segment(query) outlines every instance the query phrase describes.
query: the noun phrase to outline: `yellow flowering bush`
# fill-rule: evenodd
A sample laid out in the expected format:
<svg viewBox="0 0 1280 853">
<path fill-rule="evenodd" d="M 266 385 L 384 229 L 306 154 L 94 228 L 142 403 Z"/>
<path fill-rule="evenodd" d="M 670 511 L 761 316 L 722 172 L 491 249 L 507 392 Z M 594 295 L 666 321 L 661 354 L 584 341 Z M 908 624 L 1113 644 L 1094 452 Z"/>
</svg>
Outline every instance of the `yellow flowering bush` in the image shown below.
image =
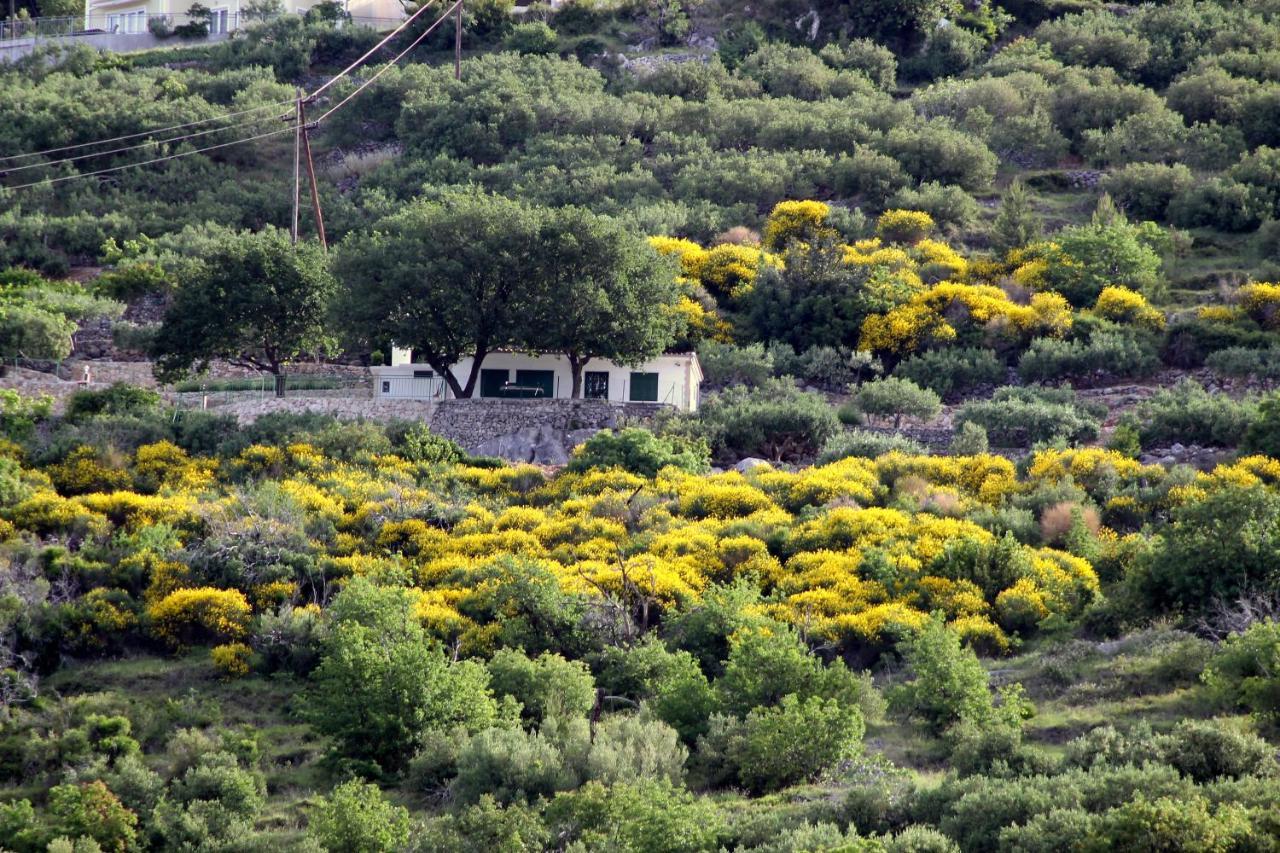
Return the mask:
<svg viewBox="0 0 1280 853">
<path fill-rule="evenodd" d="M 176 590 L 148 606 L 147 611 L 155 636 L 174 646 L 182 646 L 199 639 L 215 638 L 235 641 L 246 636 L 252 610 L 244 594 L 238 590 L 203 587 Z"/>
<path fill-rule="evenodd" d="M 241 641 L 214 646 L 210 652 L 212 662 L 216 670 L 226 679 L 234 679 L 243 677 L 249 674 L 252 649 Z"/>
<path fill-rule="evenodd" d="M 890 242 L 897 243 L 914 244 L 929 235 L 935 228 L 934 219 L 927 213 L 922 211 L 891 209 L 881 214 L 876 223 L 876 232 L 879 237 Z"/>
<path fill-rule="evenodd" d="M 1263 328 L 1270 330 L 1280 329 L 1280 284 L 1264 283 L 1255 283 L 1242 286 L 1236 294 L 1242 310 Z"/>
<path fill-rule="evenodd" d="M 961 330 L 970 335 L 978 334 L 987 345 L 1021 345 L 1038 336 L 1060 337 L 1071 327 L 1071 313 L 1066 301 L 1055 293 L 1035 294 L 1028 305 L 1017 304 L 1001 289 L 993 286 L 941 282 L 912 296 L 907 302 L 883 313 L 869 315 L 862 325 L 859 349 L 905 353 L 955 340 Z"/>
<path fill-rule="evenodd" d="M 1117 322 L 1135 325 L 1157 331 L 1165 327 L 1165 318 L 1163 312 L 1151 306 L 1142 294 L 1122 286 L 1108 286 L 1101 291 L 1093 309 L 1094 313 L 1103 318 Z"/>
<path fill-rule="evenodd" d="M 807 200 L 780 201 L 773 209 L 768 218 L 763 239 L 765 246 L 772 250 L 781 250 L 791 241 L 809 242 L 819 236 L 835 234 L 826 223 L 830 213 L 830 207 L 823 202 Z"/>
</svg>

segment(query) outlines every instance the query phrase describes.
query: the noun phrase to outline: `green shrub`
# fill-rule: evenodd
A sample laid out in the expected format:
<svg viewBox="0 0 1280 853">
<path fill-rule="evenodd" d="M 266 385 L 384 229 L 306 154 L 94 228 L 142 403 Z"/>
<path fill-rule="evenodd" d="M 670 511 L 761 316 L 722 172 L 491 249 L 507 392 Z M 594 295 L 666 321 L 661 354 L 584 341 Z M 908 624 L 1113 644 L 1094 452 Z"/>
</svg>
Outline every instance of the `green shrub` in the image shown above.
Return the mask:
<svg viewBox="0 0 1280 853">
<path fill-rule="evenodd" d="M 705 473 L 709 468 L 709 451 L 705 442 L 698 438 L 687 438 L 677 435 L 655 435 L 644 428 L 630 427 L 617 432 L 606 430 L 599 432 L 578 448 L 568 466 L 570 471 L 582 471 L 617 467 L 644 477 L 652 477 L 664 467 L 672 466 L 691 473 Z"/>
<path fill-rule="evenodd" d="M 388 430 L 398 453 L 407 460 L 419 463 L 435 465 L 456 463 L 466 459 L 466 454 L 462 447 L 453 441 L 430 431 L 429 427 L 423 423 L 414 423 L 397 436 L 394 430 Z"/>
<path fill-rule="evenodd" d="M 451 788 L 453 796 L 461 803 L 476 803 L 487 793 L 500 803 L 506 804 L 539 797 L 550 797 L 557 792 L 576 788 L 579 782 L 558 745 L 550 738 L 539 732 L 527 732 L 518 729 L 488 729 L 473 736 L 459 751 L 457 774 Z"/>
<path fill-rule="evenodd" d="M 552 718 L 585 717 L 596 703 L 596 692 L 592 677 L 584 664 L 577 661 L 569 661 L 557 654 L 546 652 L 534 659 L 517 650 L 503 649 L 496 652 L 488 664 L 491 688 L 496 696 L 510 696 L 520 703 L 525 721 L 540 722 Z"/>
<path fill-rule="evenodd" d="M 1190 613 L 1202 612 L 1216 601 L 1230 602 L 1253 589 L 1272 590 L 1280 587 L 1280 497 L 1264 486 L 1224 486 L 1174 508 L 1155 552 L 1146 560 L 1146 596 L 1154 608 L 1178 608 Z"/>
<path fill-rule="evenodd" d="M 1224 394 L 1211 394 L 1193 380 L 1184 380 L 1172 389 L 1159 389 L 1154 395 L 1137 406 L 1135 413 L 1143 446 L 1161 445 L 1178 442 L 1227 447 L 1237 446 L 1258 416 L 1257 403 L 1251 400 L 1237 401 Z"/>
<path fill-rule="evenodd" d="M 1253 377 L 1265 379 L 1280 379 L 1280 346 L 1273 346 L 1266 349 L 1258 349 L 1239 347 L 1229 347 L 1209 354 L 1205 360 L 1205 365 L 1217 373 L 1225 376 L 1238 377 Z"/>
<path fill-rule="evenodd" d="M 77 422 L 102 415 L 133 416 L 144 416 L 157 411 L 160 405 L 160 394 L 154 391 L 118 382 L 103 390 L 83 390 L 74 392 L 68 399 L 64 415 L 68 421 Z"/>
<path fill-rule="evenodd" d="M 1052 389 L 1018 388 L 1002 388 L 988 401 L 974 401 L 961 408 L 954 420 L 959 428 L 968 421 L 984 427 L 993 445 L 1004 447 L 1028 446 L 1035 443 L 1062 440 L 1074 442 L 1092 441 L 1098 436 L 1102 414 L 1074 402 L 1074 394 L 1068 391 L 1066 395 L 1050 393 Z"/>
<path fill-rule="evenodd" d="M 937 393 L 920 386 L 908 379 L 892 376 L 859 385 L 850 390 L 858 407 L 864 414 L 878 416 L 893 416 L 894 427 L 898 428 L 904 415 L 925 420 L 935 417 L 941 409 L 941 401 Z"/>
<path fill-rule="evenodd" d="M 410 837 L 410 820 L 408 810 L 387 801 L 378 786 L 352 779 L 338 786 L 326 797 L 322 797 L 309 814 L 307 833 L 322 848 L 329 851 L 351 851 L 355 853 L 395 853 L 403 848 Z"/>
<path fill-rule="evenodd" d="M 544 55 L 555 53 L 558 46 L 558 37 L 554 29 L 544 22 L 535 21 L 515 25 L 504 41 L 504 49 L 523 54 Z"/>
<path fill-rule="evenodd" d="M 743 719 L 716 715 L 712 718 L 710 731 L 699 743 L 700 759 L 722 765 L 722 773 L 736 780 L 750 791 L 762 793 L 812 779 L 842 759 L 853 755 L 859 747 L 865 728 L 860 712 L 835 700 L 813 696 L 802 700 L 794 694 L 788 694 L 772 707 L 757 707 Z"/>
<path fill-rule="evenodd" d="M 667 724 L 640 714 L 616 714 L 607 717 L 597 725 L 587 761 L 586 777 L 607 785 L 665 780 L 677 785 L 683 781 L 685 763 L 689 751 L 681 744 L 678 732 Z"/>
<path fill-rule="evenodd" d="M 1233 323 L 1195 318 L 1183 320 L 1173 323 L 1167 328 L 1160 355 L 1162 361 L 1172 367 L 1185 368 L 1197 368 L 1203 366 L 1208 356 L 1217 351 L 1238 347 L 1254 349 L 1266 348 L 1273 342 L 1271 337 L 1251 323 Z"/>
<path fill-rule="evenodd" d="M 1280 671 L 1275 664 L 1280 658 L 1280 622 L 1269 620 L 1254 622 L 1242 633 L 1232 635 L 1225 640 L 1203 675 L 1205 682 L 1221 701 L 1234 708 L 1244 708 L 1263 718 L 1273 719 L 1280 715 Z"/>
<path fill-rule="evenodd" d="M 1088 341 L 1039 338 L 1034 341 L 1018 362 L 1018 371 L 1023 380 L 1029 382 L 1050 382 L 1069 378 L 1082 379 L 1100 375 L 1115 377 L 1140 377 L 1153 372 L 1158 365 L 1154 344 L 1145 336 L 1132 329 L 1113 329 L 1095 332 Z"/>
<path fill-rule="evenodd" d="M 1156 747 L 1163 760 L 1200 784 L 1224 778 L 1236 779 L 1247 776 L 1274 776 L 1278 770 L 1274 749 L 1263 739 L 1254 734 L 1239 731 L 1216 721 L 1183 720 L 1176 725 L 1170 733 L 1158 739 Z"/>
<path fill-rule="evenodd" d="M 897 451 L 911 455 L 928 455 L 928 448 L 903 435 L 854 429 L 842 432 L 830 439 L 823 447 L 817 459 L 817 464 L 826 464 L 850 457 L 874 459 L 886 453 Z"/>
<path fill-rule="evenodd" d="M 894 375 L 911 381 L 923 388 L 931 390 L 944 399 L 951 399 L 964 395 L 978 387 L 986 385 L 1000 386 L 1007 378 L 1004 365 L 992 350 L 981 348 L 957 348 L 932 350 L 906 358 L 895 368 Z"/>
<path fill-rule="evenodd" d="M 986 430 L 980 424 L 970 421 L 966 421 L 955 431 L 949 446 L 948 451 L 951 455 L 970 456 L 987 453 L 989 449 L 989 440 Z"/>
<path fill-rule="evenodd" d="M 1183 164 L 1169 165 L 1155 163 L 1132 163 L 1107 175 L 1103 182 L 1103 187 L 1127 213 L 1140 219 L 1164 220 L 1171 201 L 1193 185 L 1194 179 L 1190 170 Z"/>
<path fill-rule="evenodd" d="M 900 651 L 911 679 L 895 686 L 888 693 L 889 709 L 907 717 L 921 720 L 936 734 L 963 720 L 980 720 L 990 715 L 992 706 L 987 673 L 973 651 L 963 646 L 959 635 L 945 626 L 936 616 L 915 636 L 900 643 Z"/>
<path fill-rule="evenodd" d="M 716 458 L 724 460 L 753 456 L 785 461 L 809 458 L 840 428 L 837 416 L 820 394 L 799 391 L 791 380 L 776 379 L 758 388 L 730 388 L 705 401 L 696 414 L 676 419 L 668 424 L 671 432 L 705 440 Z"/>
<path fill-rule="evenodd" d="M 1258 407 L 1258 416 L 1249 427 L 1242 443 L 1242 450 L 1247 453 L 1261 454 L 1280 459 L 1280 393 L 1273 393 L 1262 399 Z"/>
<path fill-rule="evenodd" d="M 699 346 L 698 356 L 706 385 L 710 388 L 721 388 L 733 385 L 762 385 L 774 374 L 774 361 L 771 353 L 760 343 L 737 345 L 709 340 Z"/>
</svg>

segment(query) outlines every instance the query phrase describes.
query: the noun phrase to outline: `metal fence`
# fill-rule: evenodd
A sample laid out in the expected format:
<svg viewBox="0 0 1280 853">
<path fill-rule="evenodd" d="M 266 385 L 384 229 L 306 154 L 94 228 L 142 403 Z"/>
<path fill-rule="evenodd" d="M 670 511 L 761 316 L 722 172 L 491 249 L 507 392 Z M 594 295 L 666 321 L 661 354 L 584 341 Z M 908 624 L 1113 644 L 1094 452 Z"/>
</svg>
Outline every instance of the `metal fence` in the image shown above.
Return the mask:
<svg viewBox="0 0 1280 853">
<path fill-rule="evenodd" d="M 261 20 L 226 10 L 212 12 L 210 17 L 196 18 L 186 14 L 151 14 L 143 12 L 98 14 L 61 17 L 15 18 L 0 20 L 0 42 L 31 38 L 54 38 L 93 35 L 106 33 L 119 35 L 148 34 L 163 36 L 173 34 L 176 29 L 188 24 L 204 22 L 209 25 L 209 34 L 219 34 L 232 32 Z M 363 16 L 347 16 L 334 23 L 336 27 L 351 26 L 367 27 L 377 30 L 390 30 L 402 23 L 404 18 L 387 18 Z"/>
<path fill-rule="evenodd" d="M 231 403 L 275 397 L 275 376 L 263 375 L 231 379 L 212 379 L 202 382 L 182 382 L 171 392 L 173 400 L 181 408 L 211 408 Z M 370 395 L 370 379 L 366 376 L 354 376 L 350 374 L 288 374 L 285 378 L 285 397 L 331 397 L 350 398 Z"/>
</svg>

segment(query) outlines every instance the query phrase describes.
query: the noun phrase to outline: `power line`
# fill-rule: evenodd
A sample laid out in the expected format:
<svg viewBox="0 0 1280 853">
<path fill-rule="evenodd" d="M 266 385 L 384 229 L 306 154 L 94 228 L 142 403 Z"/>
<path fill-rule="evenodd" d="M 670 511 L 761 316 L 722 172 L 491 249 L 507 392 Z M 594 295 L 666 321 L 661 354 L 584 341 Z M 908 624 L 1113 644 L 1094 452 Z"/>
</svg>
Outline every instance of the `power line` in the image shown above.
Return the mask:
<svg viewBox="0 0 1280 853">
<path fill-rule="evenodd" d="M 59 153 L 85 147 L 108 144 L 197 126 L 214 121 L 224 120 L 267 110 L 275 110 L 293 105 L 293 101 L 284 101 L 161 128 L 155 128 L 105 139 L 50 148 L 38 151 L 0 156 L 0 162 Z M 349 73 L 384 46 L 438 0 L 427 0 L 412 15 L 359 58 L 313 92 L 310 97 L 314 98 Z M 8 171 L 18 171 L 17 167 Z M 84 159 L 77 157 L 68 159 Z"/>
<path fill-rule="evenodd" d="M 275 117 L 268 116 L 243 122 L 163 139 L 153 139 L 139 144 L 48 161 L 29 163 L 11 167 L 0 167 L 0 176 L 36 168 L 44 168 L 91 158 L 102 157 L 159 145 L 177 142 L 212 134 L 260 124 Z"/>
<path fill-rule="evenodd" d="M 285 133 L 295 133 L 295 128 L 291 125 L 285 128 L 185 152 L 173 154 L 142 161 L 102 169 L 94 171 L 43 179 L 38 181 L 6 187 L 0 187 L 0 190 L 12 190 L 23 189 L 42 185 L 112 173 L 126 169 L 158 163 L 228 147 Z"/>
<path fill-rule="evenodd" d="M 349 73 L 384 46 L 411 23 L 428 8 L 436 2 L 436 0 L 427 0 L 416 11 L 399 26 L 361 56 L 340 72 L 311 93 L 309 98 L 313 99 Z"/>
<path fill-rule="evenodd" d="M 298 126 L 299 121 L 295 116 L 294 123 L 285 128 L 192 150 L 96 170 L 49 178 L 0 188 L 0 190 L 15 190 L 108 174 L 131 168 L 155 164 L 224 148 L 289 132 L 305 134 L 307 128 Z M 158 129 L 152 129 L 101 140 L 0 157 L 0 163 L 26 157 L 33 157 L 138 138 L 198 126 L 208 123 L 292 105 L 292 102 L 280 102 Z M 0 168 L 0 175 L 38 167 L 53 167 L 66 163 L 143 148 L 151 145 L 178 142 L 216 132 L 236 129 L 255 124 L 265 119 L 257 119 L 248 121 L 106 151 L 94 152 L 37 163 L 24 164 L 7 170 Z M 455 11 L 460 12 L 463 0 L 457 0 L 407 47 L 312 124 L 316 125 L 352 99 L 403 58 L 429 35 Z M 306 100 L 312 100 L 349 73 L 399 34 L 437 0 L 427 0 L 409 18 L 358 59 L 315 90 Z"/>
<path fill-rule="evenodd" d="M 40 151 L 0 156 L 0 162 L 19 158 L 41 156 L 95 145 L 99 145 L 133 139 L 153 134 L 178 130 L 271 109 L 277 110 L 290 105 L 292 101 L 285 101 L 271 104 L 162 128 L 147 130 L 111 138 L 47 149 Z"/>
<path fill-rule="evenodd" d="M 463 0 L 456 0 L 451 6 L 407 47 L 352 92 L 316 119 L 316 124 L 321 123 L 332 114 L 351 100 L 416 47 L 456 10 L 461 7 Z"/>
</svg>

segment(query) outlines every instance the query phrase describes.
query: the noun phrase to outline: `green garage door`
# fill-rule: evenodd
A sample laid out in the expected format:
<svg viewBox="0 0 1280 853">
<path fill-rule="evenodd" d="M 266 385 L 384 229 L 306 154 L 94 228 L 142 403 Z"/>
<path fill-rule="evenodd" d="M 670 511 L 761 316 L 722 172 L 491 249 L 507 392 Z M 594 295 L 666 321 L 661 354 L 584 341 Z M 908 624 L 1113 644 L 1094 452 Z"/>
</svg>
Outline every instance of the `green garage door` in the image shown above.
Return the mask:
<svg viewBox="0 0 1280 853">
<path fill-rule="evenodd" d="M 640 402 L 658 402 L 658 373 L 631 372 L 630 377 L 630 400 Z"/>
<path fill-rule="evenodd" d="M 550 370 L 517 370 L 515 384 L 523 389 L 528 388 L 535 388 L 540 389 L 540 393 L 523 390 L 519 392 L 519 396 L 527 396 L 543 398 L 551 398 L 555 396 L 554 372 Z"/>
<path fill-rule="evenodd" d="M 503 397 L 503 386 L 508 382 L 509 371 L 504 369 L 481 369 L 480 397 Z"/>
</svg>

